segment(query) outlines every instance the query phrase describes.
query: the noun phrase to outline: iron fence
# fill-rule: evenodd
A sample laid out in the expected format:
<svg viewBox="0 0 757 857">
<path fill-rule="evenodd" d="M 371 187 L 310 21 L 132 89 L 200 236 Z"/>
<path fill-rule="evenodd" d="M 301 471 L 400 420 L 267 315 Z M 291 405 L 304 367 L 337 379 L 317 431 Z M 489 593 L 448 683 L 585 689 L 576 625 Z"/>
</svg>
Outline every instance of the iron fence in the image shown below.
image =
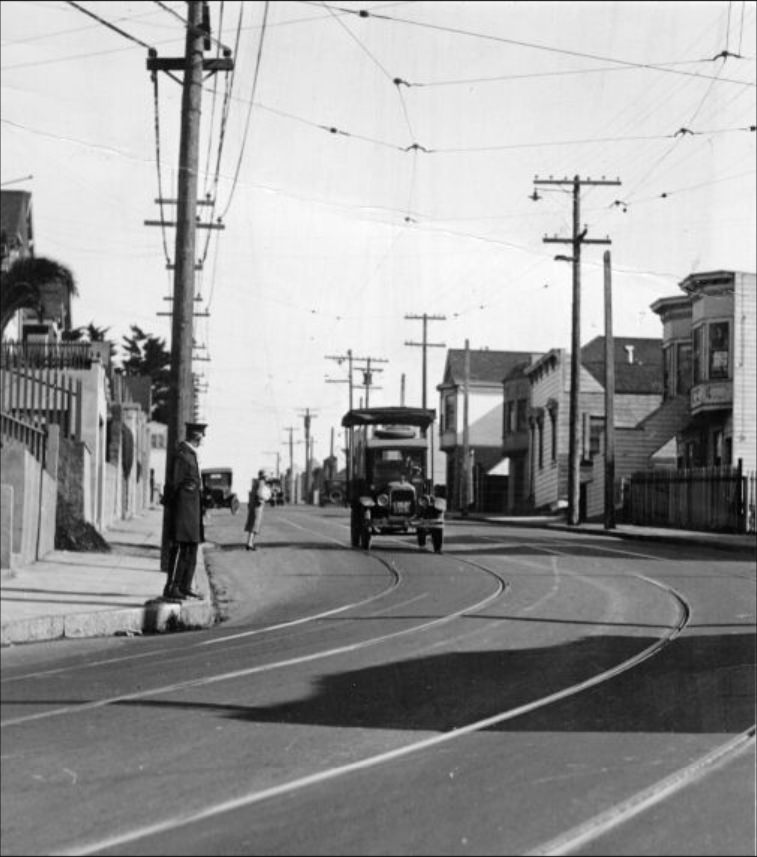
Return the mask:
<svg viewBox="0 0 757 857">
<path fill-rule="evenodd" d="M 24 444 L 37 461 L 44 466 L 47 446 L 47 434 L 45 429 L 30 424 L 5 413 L 0 413 L 0 436 L 3 442 L 9 439 L 17 441 Z"/>
</svg>

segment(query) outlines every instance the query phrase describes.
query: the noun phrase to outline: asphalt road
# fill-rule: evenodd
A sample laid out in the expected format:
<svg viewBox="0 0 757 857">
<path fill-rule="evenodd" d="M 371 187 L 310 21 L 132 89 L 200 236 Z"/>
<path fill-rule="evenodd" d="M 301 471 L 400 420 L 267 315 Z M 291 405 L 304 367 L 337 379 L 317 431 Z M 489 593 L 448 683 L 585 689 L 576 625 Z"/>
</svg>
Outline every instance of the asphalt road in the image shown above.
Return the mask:
<svg viewBox="0 0 757 857">
<path fill-rule="evenodd" d="M 755 573 L 754 558 L 705 548 L 621 541 L 607 537 L 449 521 L 442 555 L 418 548 L 409 537 L 377 537 L 370 552 L 351 549 L 345 510 L 282 507 L 268 510 L 258 552 L 244 551 L 243 513 L 212 512 L 207 534 L 215 545 L 206 552 L 224 621 L 210 630 L 163 636 L 42 643 L 2 650 L 2 854 L 18 854 L 755 854 Z"/>
</svg>

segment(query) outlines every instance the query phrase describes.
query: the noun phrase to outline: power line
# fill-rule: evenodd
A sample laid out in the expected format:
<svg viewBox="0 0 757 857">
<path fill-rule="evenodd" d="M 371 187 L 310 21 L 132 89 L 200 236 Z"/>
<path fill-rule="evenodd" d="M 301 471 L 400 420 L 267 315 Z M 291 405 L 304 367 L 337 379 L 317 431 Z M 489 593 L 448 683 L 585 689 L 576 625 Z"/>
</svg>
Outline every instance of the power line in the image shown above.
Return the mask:
<svg viewBox="0 0 757 857">
<path fill-rule="evenodd" d="M 249 107 L 239 156 L 229 197 L 225 208 L 221 215 L 220 219 L 223 219 L 230 208 L 237 183 L 246 144 L 255 93 L 257 87 L 265 33 L 270 1 L 266 0 L 264 8 L 263 17 L 252 87 L 249 103 Z"/>
<path fill-rule="evenodd" d="M 142 41 L 90 11 L 81 6 L 73 0 L 66 0 L 67 4 L 97 21 L 104 26 L 112 30 L 122 36 L 140 45 L 145 48 L 150 49 L 151 46 Z"/>
</svg>

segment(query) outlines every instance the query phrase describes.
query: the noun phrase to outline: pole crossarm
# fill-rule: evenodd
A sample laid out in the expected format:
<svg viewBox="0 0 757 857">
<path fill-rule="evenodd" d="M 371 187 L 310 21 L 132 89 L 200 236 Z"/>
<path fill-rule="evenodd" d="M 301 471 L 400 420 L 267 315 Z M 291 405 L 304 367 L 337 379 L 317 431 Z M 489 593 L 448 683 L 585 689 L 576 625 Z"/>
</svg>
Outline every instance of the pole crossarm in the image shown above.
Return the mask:
<svg viewBox="0 0 757 857">
<path fill-rule="evenodd" d="M 446 316 L 442 315 L 432 315 L 425 313 L 420 315 L 409 314 L 405 315 L 405 320 L 421 320 L 423 323 L 423 338 L 421 343 L 406 341 L 404 345 L 414 347 L 422 347 L 422 406 L 425 410 L 427 406 L 427 356 L 426 352 L 428 347 L 446 347 L 445 343 L 429 343 L 427 340 L 427 329 L 429 320 L 435 320 L 442 321 L 446 320 Z"/>
<path fill-rule="evenodd" d="M 186 58 L 162 58 L 155 56 L 149 56 L 146 62 L 147 71 L 183 71 L 186 67 Z M 235 68 L 233 58 L 227 57 L 225 58 L 213 58 L 203 59 L 202 66 L 202 70 L 211 72 L 222 71 L 231 71 Z"/>
<path fill-rule="evenodd" d="M 574 244 L 576 239 L 570 238 L 559 238 L 555 236 L 550 237 L 546 236 L 542 239 L 544 243 L 553 243 Z M 612 244 L 611 239 L 607 238 L 603 239 L 595 239 L 579 238 L 580 244 Z"/>
<path fill-rule="evenodd" d="M 552 178 L 548 179 L 541 179 L 534 177 L 534 184 L 549 185 L 562 185 L 566 184 L 572 186 L 576 183 L 576 179 L 565 178 L 557 180 Z M 622 183 L 619 179 L 609 180 L 603 178 L 599 180 L 593 180 L 589 178 L 587 179 L 578 179 L 578 184 L 583 185 L 621 185 Z"/>
</svg>

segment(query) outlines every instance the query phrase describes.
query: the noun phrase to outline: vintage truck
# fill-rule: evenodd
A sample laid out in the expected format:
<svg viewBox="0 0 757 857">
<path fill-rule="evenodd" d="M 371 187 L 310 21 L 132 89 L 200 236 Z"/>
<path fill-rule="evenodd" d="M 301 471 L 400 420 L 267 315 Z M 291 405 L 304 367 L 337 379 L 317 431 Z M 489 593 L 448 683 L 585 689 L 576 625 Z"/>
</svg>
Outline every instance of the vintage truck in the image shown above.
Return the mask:
<svg viewBox="0 0 757 857">
<path fill-rule="evenodd" d="M 440 553 L 443 547 L 446 500 L 435 495 L 427 475 L 428 447 L 427 433 L 435 418 L 435 410 L 399 406 L 353 409 L 343 416 L 342 426 L 349 429 L 349 449 L 351 462 L 346 487 L 351 513 L 351 546 L 369 550 L 373 535 L 392 534 L 415 534 L 419 547 L 424 547 L 429 537 L 435 553 Z"/>
</svg>

